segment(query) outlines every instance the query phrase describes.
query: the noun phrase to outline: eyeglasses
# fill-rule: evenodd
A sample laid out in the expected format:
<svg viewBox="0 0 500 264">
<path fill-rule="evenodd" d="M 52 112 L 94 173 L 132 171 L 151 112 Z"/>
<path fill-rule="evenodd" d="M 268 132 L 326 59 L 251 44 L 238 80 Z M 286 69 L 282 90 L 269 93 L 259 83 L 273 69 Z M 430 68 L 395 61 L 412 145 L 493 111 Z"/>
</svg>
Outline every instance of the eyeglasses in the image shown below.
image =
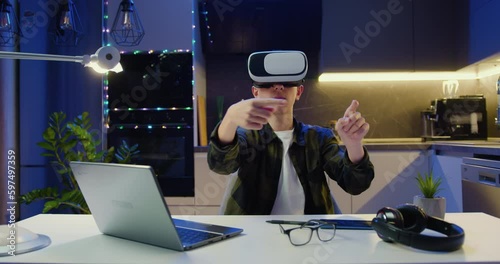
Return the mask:
<svg viewBox="0 0 500 264">
<path fill-rule="evenodd" d="M 289 238 L 292 245 L 297 246 L 301 246 L 309 243 L 312 237 L 312 233 L 315 231 L 320 241 L 325 242 L 331 241 L 335 237 L 336 229 L 335 225 L 330 223 L 325 222 L 320 220 L 311 220 L 301 225 L 301 226 L 289 229 L 285 229 L 281 224 L 279 224 L 281 233 L 286 234 Z"/>
<path fill-rule="evenodd" d="M 286 88 L 290 88 L 300 86 L 301 84 L 301 82 L 280 82 L 272 83 L 274 82 L 265 83 L 261 83 L 255 82 L 253 85 L 257 88 L 270 88 L 274 86 L 275 85 L 282 85 Z"/>
</svg>

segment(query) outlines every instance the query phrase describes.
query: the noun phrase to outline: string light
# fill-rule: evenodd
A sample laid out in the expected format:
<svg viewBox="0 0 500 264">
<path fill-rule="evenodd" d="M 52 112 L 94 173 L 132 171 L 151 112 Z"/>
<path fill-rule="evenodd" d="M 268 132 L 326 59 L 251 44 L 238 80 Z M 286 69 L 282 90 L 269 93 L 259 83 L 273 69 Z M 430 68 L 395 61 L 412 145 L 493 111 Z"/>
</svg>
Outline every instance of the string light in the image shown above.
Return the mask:
<svg viewBox="0 0 500 264">
<path fill-rule="evenodd" d="M 109 18 L 108 13 L 108 9 L 109 1 L 107 0 L 105 0 L 103 6 L 103 20 L 102 18 L 103 23 L 102 26 L 102 30 L 103 34 L 102 35 L 103 45 L 109 45 L 108 38 L 109 29 L 107 25 L 108 25 L 108 20 Z"/>
<path fill-rule="evenodd" d="M 208 12 L 206 7 L 207 3 L 207 1 L 204 1 L 202 7 L 202 13 L 204 17 L 204 22 L 207 34 L 208 43 L 213 44 L 212 35 L 210 29 L 208 18 Z"/>
<path fill-rule="evenodd" d="M 109 96 L 108 92 L 109 88 L 109 77 L 106 73 L 103 78 L 103 90 L 104 120 L 106 120 L 104 125 L 108 128 L 110 127 L 108 116 L 110 111 L 116 112 L 123 111 L 128 111 L 132 112 L 137 111 L 193 111 L 193 107 L 163 107 L 145 108 L 109 109 Z M 120 51 L 120 54 L 129 55 L 157 54 L 159 55 L 177 53 L 190 53 L 194 56 L 194 37 L 193 35 L 192 46 L 192 50 L 188 49 L 176 49 L 170 50 L 166 49 L 162 50 L 146 50 Z M 139 124 L 120 124 L 119 129 L 132 128 L 137 129 L 142 128 L 155 129 L 153 128 L 170 129 L 193 128 L 189 125 L 184 123 L 169 123 L 167 124 L 151 124 L 147 125 Z M 108 26 L 109 18 L 108 13 L 109 1 L 105 0 L 103 3 L 103 17 L 102 34 L 103 46 L 110 46 L 109 37 L 110 29 Z M 194 73 L 192 83 L 194 86 Z M 194 11 L 192 11 L 193 15 Z M 193 29 L 194 31 L 194 24 Z"/>
<path fill-rule="evenodd" d="M 129 108 L 125 109 L 121 108 L 116 108 L 110 109 L 115 112 L 126 111 L 189 111 L 194 109 L 191 107 L 157 107 L 155 108 Z"/>
<path fill-rule="evenodd" d="M 148 111 L 156 112 L 167 111 L 193 111 L 193 107 L 164 107 L 142 108 L 115 108 L 109 109 L 109 83 L 108 74 L 106 74 L 103 81 L 103 86 L 104 94 L 103 96 L 104 114 L 105 125 L 108 129 L 110 126 L 108 117 L 110 112 L 121 112 L 125 111 L 129 112 Z M 146 51 L 136 50 L 129 52 L 124 51 L 120 51 L 121 54 L 128 55 L 136 56 L 147 54 L 149 55 L 154 54 L 158 54 L 158 56 L 169 54 L 180 53 L 189 53 L 191 50 L 179 49 L 174 50 L 160 50 L 162 51 L 148 50 Z M 148 129 L 158 128 L 162 128 L 162 126 L 166 126 L 162 129 L 185 128 L 191 128 L 191 126 L 184 124 L 178 125 L 180 124 L 160 124 L 159 126 L 153 125 Z M 136 124 L 128 126 L 122 126 L 121 129 L 126 128 L 135 128 L 133 129 L 144 128 L 149 125 Z M 194 80 L 192 80 L 192 84 L 194 85 Z"/>
<path fill-rule="evenodd" d="M 120 124 L 120 125 L 115 128 L 117 128 L 121 130 L 128 128 L 139 129 L 146 129 L 150 130 L 155 129 L 175 129 L 192 128 L 192 127 L 186 124 L 182 123 L 167 123 L 163 124 Z M 108 128 L 111 126 L 108 124 L 106 124 L 106 127 Z"/>
</svg>

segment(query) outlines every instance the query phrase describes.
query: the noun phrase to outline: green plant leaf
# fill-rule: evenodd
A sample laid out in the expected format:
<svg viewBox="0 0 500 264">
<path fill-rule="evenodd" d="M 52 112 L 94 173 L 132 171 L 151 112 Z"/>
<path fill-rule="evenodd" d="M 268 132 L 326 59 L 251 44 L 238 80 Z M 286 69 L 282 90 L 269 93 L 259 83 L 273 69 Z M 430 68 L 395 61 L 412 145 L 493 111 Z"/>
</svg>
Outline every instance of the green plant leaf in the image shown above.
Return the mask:
<svg viewBox="0 0 500 264">
<path fill-rule="evenodd" d="M 107 150 L 98 150 L 101 146 L 101 140 L 99 140 L 99 133 L 91 129 L 91 121 L 89 112 L 84 112 L 72 120 L 66 122 L 67 115 L 62 111 L 50 114 L 49 119 L 48 126 L 42 134 L 43 141 L 37 143 L 37 145 L 45 150 L 42 156 L 51 158 L 50 162 L 58 178 L 66 188 L 61 191 L 54 187 L 49 187 L 41 189 L 36 189 L 22 195 L 19 199 L 21 203 L 29 204 L 37 200 L 45 200 L 46 202 L 44 206 L 43 213 L 63 208 L 71 208 L 72 211 L 79 213 L 90 213 L 89 209 L 81 192 L 69 164 L 72 161 L 111 162 L 116 161 L 120 163 L 130 163 L 133 157 L 139 153 L 137 144 L 131 147 L 124 141 L 118 148 L 112 146 Z"/>
<path fill-rule="evenodd" d="M 132 159 L 140 153 L 138 149 L 138 145 L 136 143 L 134 146 L 130 147 L 128 146 L 127 142 L 123 140 L 122 143 L 117 150 L 115 156 L 118 163 L 131 163 Z"/>
<path fill-rule="evenodd" d="M 37 145 L 42 148 L 49 151 L 54 151 L 55 149 L 55 147 L 51 144 L 47 142 L 38 142 Z"/>
<path fill-rule="evenodd" d="M 70 169 L 66 167 L 61 167 L 61 168 L 56 170 L 57 173 L 61 175 L 68 173 Z"/>
<path fill-rule="evenodd" d="M 66 153 L 70 151 L 78 144 L 78 140 L 76 139 L 72 139 L 65 142 L 60 142 L 60 147 L 63 152 Z"/>
<path fill-rule="evenodd" d="M 53 210 L 57 209 L 61 207 L 70 208 L 80 213 L 86 214 L 90 214 L 90 211 L 81 192 L 77 189 L 69 191 L 63 191 L 61 198 L 48 201 L 44 204 L 44 208 L 42 212 L 47 213 Z"/>
<path fill-rule="evenodd" d="M 40 189 L 36 189 L 29 192 L 20 196 L 19 198 L 19 202 L 23 204 L 27 204 L 27 205 L 35 201 L 40 200 L 48 200 L 55 199 L 57 198 L 59 194 L 57 188 L 51 187 L 45 187 L 47 188 Z"/>
<path fill-rule="evenodd" d="M 42 137 L 42 138 L 48 142 L 54 142 L 56 134 L 55 130 L 51 127 L 49 127 L 43 132 Z"/>
<path fill-rule="evenodd" d="M 113 161 L 115 154 L 115 149 L 114 147 L 110 147 L 108 150 L 102 153 L 103 155 L 103 162 L 110 163 L 108 162 L 113 162 Z"/>
<path fill-rule="evenodd" d="M 436 195 L 441 189 L 439 188 L 442 182 L 442 178 L 435 178 L 432 172 L 432 170 L 430 173 L 426 174 L 417 173 L 417 177 L 416 178 L 418 186 L 422 194 L 425 198 L 434 198 Z"/>
<path fill-rule="evenodd" d="M 44 205 L 44 209 L 43 207 L 42 213 L 47 213 L 54 209 L 57 209 L 59 207 L 60 203 L 57 201 L 53 200 L 51 201 L 47 201 Z"/>
<path fill-rule="evenodd" d="M 71 133 L 66 133 L 60 138 L 60 142 L 68 142 L 69 138 L 72 136 Z"/>
<path fill-rule="evenodd" d="M 75 204 L 76 204 L 80 207 L 87 207 L 85 200 L 83 196 L 83 195 L 79 189 L 73 189 L 75 190 L 68 191 L 64 191 L 60 200 L 62 202 L 69 202 Z"/>
<path fill-rule="evenodd" d="M 77 153 L 72 151 L 68 151 L 65 155 L 67 161 L 80 161 L 83 159 L 79 158 L 79 157 Z"/>
</svg>

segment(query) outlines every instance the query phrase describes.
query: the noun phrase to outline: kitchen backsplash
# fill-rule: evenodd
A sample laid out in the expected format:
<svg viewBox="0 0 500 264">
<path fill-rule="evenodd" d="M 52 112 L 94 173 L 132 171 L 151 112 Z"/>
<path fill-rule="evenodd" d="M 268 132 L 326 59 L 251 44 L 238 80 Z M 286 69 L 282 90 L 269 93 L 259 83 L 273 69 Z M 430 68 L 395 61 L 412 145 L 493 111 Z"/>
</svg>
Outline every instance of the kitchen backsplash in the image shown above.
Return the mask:
<svg viewBox="0 0 500 264">
<path fill-rule="evenodd" d="M 382 82 L 355 82 L 321 83 L 315 78 L 310 78 L 305 81 L 305 92 L 295 106 L 295 116 L 300 120 L 306 123 L 328 126 L 332 120 L 339 119 L 354 98 L 360 102 L 359 110 L 370 125 L 370 130 L 366 138 L 419 138 L 422 134 L 422 126 L 420 112 L 429 107 L 433 99 L 443 97 L 442 86 L 442 81 L 404 81 Z M 246 61 L 238 58 L 212 61 L 207 63 L 207 127 L 209 135 L 218 121 L 218 117 L 216 101 L 218 96 L 224 96 L 223 108 L 225 112 L 230 105 L 243 99 L 252 98 L 251 89 L 251 83 L 246 70 Z M 497 95 L 496 90 L 497 75 L 477 80 L 463 80 L 459 81 L 458 95 L 483 94 L 487 100 L 488 137 L 500 137 L 500 131 L 495 125 Z"/>
</svg>

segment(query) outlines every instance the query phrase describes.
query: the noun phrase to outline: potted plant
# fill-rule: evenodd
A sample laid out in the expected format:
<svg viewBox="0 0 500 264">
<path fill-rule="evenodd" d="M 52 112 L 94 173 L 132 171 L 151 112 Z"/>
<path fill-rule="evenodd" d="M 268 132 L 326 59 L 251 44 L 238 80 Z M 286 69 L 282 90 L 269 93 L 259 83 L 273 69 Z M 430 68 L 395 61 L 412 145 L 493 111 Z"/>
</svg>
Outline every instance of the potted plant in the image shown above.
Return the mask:
<svg viewBox="0 0 500 264">
<path fill-rule="evenodd" d="M 139 153 L 138 149 L 138 145 L 130 146 L 124 141 L 116 150 L 113 146 L 105 150 L 97 151 L 101 142 L 98 138 L 96 131 L 92 132 L 90 118 L 88 112 L 84 112 L 73 120 L 66 122 L 66 114 L 63 112 L 54 112 L 49 117 L 49 123 L 47 128 L 43 133 L 43 141 L 36 144 L 47 151 L 41 155 L 51 158 L 51 164 L 61 184 L 61 189 L 55 186 L 38 189 L 33 190 L 20 196 L 19 203 L 29 204 L 35 201 L 42 200 L 46 201 L 42 212 L 47 213 L 54 210 L 69 208 L 73 213 L 91 214 L 72 171 L 69 165 L 70 161 L 110 162 L 125 163 L 130 163 L 133 157 Z"/>
<path fill-rule="evenodd" d="M 416 178 L 419 190 L 420 190 L 422 194 L 414 196 L 413 203 L 418 206 L 422 208 L 427 215 L 438 217 L 443 219 L 445 214 L 446 208 L 446 202 L 445 198 L 437 195 L 440 190 L 440 186 L 442 182 L 442 178 L 435 178 L 431 169 L 431 172 L 422 174 L 419 172 Z"/>
</svg>

